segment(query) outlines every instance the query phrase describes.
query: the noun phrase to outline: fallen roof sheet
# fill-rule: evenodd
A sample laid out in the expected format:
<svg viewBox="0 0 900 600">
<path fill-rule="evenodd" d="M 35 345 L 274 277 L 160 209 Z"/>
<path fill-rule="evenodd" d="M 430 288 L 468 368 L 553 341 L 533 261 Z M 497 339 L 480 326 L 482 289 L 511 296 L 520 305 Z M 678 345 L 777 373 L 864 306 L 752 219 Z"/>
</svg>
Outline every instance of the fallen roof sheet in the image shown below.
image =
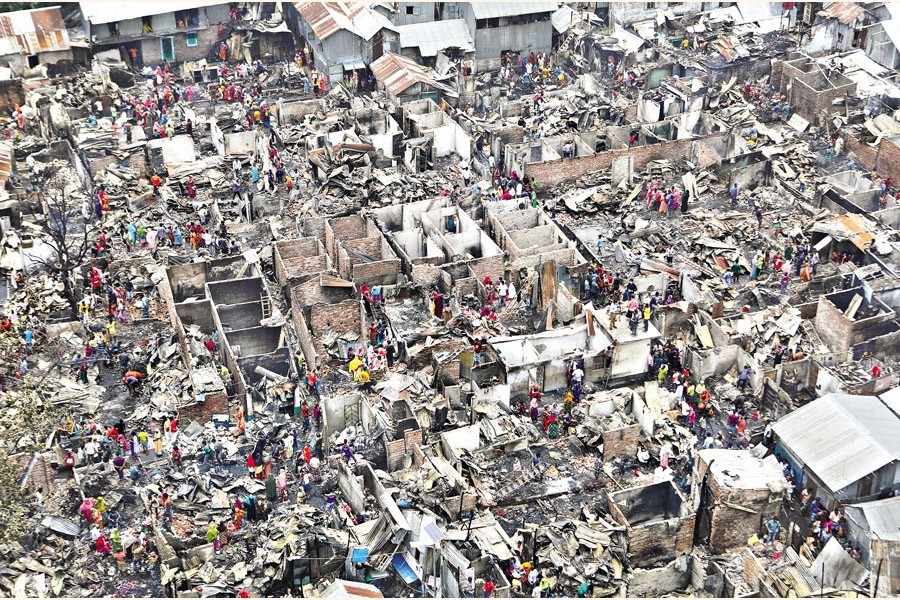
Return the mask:
<svg viewBox="0 0 900 600">
<path fill-rule="evenodd" d="M 634 53 L 644 45 L 644 41 L 640 37 L 625 30 L 616 22 L 612 36 L 618 39 L 618 43 L 625 51 L 626 55 Z"/>
<path fill-rule="evenodd" d="M 900 418 L 877 397 L 830 393 L 794 411 L 776 422 L 773 428 L 780 442 L 827 486 L 835 492 L 893 462 L 900 459 Z"/>
<path fill-rule="evenodd" d="M 115 5 L 115 10 L 110 10 L 109 2 L 97 1 L 80 2 L 79 5 L 86 20 L 95 25 L 116 22 L 167 13 L 176 10 L 185 10 L 223 4 L 220 0 L 186 0 L 177 4 L 173 3 L 153 1 L 119 3 Z"/>
<path fill-rule="evenodd" d="M 296 2 L 294 6 L 313 31 L 316 36 L 321 42 L 340 30 L 346 30 L 366 40 L 370 39 L 382 29 L 387 29 L 397 32 L 397 28 L 381 14 L 374 10 L 365 2 Z"/>
<path fill-rule="evenodd" d="M 400 35 L 400 48 L 417 47 L 422 57 L 429 57 L 436 56 L 438 52 L 447 48 L 458 48 L 467 52 L 475 51 L 475 43 L 464 19 L 454 19 L 452 20 L 429 22 L 406 25 L 398 27 Z"/>
<path fill-rule="evenodd" d="M 37 54 L 41 52 L 60 51 L 70 49 L 70 44 L 67 31 L 58 6 L 4 13 L 0 15 L 0 55 L 9 55 L 13 54 L 30 55 Z"/>
<path fill-rule="evenodd" d="M 593 13 L 588 11 L 576 11 L 569 6 L 564 4 L 556 11 L 551 16 L 551 22 L 556 33 L 563 33 L 586 22 L 595 22 L 600 23 L 603 21 Z"/>
<path fill-rule="evenodd" d="M 643 40 L 654 40 L 656 37 L 656 23 L 654 19 L 653 19 L 632 23 L 631 26 Z"/>
<path fill-rule="evenodd" d="M 845 589 L 853 585 L 860 585 L 869 576 L 866 568 L 851 557 L 836 538 L 832 537 L 820 552 L 809 569 L 821 586 L 841 589 Z"/>
<path fill-rule="evenodd" d="M 863 219 L 860 215 L 854 214 L 850 215 L 839 215 L 816 224 L 812 227 L 812 231 L 827 234 L 838 239 L 850 241 L 862 251 L 866 251 L 874 241 L 876 236 L 870 231 L 871 227 Z"/>
<path fill-rule="evenodd" d="M 422 66 L 408 58 L 389 52 L 372 63 L 370 67 L 377 81 L 383 84 L 391 95 L 398 96 L 414 84 L 421 83 L 443 91 L 449 95 L 455 95 L 454 91 L 448 86 L 436 80 L 432 72 L 428 71 Z"/>
<path fill-rule="evenodd" d="M 864 8 L 855 3 L 849 2 L 834 2 L 816 14 L 827 18 L 836 19 L 844 25 L 848 25 L 855 19 L 865 12 Z"/>
<path fill-rule="evenodd" d="M 559 8 L 559 3 L 555 2 L 538 2 L 473 2 L 471 5 L 476 19 L 481 19 L 518 16 L 520 15 L 555 12 Z"/>
</svg>

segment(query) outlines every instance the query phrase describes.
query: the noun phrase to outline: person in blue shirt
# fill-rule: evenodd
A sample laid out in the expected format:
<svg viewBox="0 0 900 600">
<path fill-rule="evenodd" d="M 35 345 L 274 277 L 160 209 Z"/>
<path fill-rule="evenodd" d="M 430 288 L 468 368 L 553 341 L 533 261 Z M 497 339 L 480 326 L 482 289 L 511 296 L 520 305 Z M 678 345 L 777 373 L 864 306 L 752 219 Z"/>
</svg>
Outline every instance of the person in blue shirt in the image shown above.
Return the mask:
<svg viewBox="0 0 900 600">
<path fill-rule="evenodd" d="M 738 185 L 736 182 L 731 189 L 730 191 L 731 201 L 731 206 L 734 207 L 738 196 Z"/>
<path fill-rule="evenodd" d="M 774 540 L 781 526 L 780 522 L 777 518 L 773 518 L 766 522 L 766 526 L 768 531 L 766 542 L 771 544 Z"/>
</svg>

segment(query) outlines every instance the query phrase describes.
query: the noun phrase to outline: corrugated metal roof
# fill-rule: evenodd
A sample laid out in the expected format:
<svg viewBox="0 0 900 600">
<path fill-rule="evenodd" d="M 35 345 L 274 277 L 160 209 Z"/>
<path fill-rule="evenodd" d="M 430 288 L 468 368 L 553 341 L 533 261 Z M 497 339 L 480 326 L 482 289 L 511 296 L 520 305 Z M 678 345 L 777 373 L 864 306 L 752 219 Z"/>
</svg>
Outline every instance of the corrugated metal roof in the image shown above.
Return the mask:
<svg viewBox="0 0 900 600">
<path fill-rule="evenodd" d="M 438 52 L 447 48 L 458 48 L 464 51 L 475 51 L 475 44 L 464 19 L 419 23 L 401 26 L 397 28 L 400 34 L 400 44 L 402 48 L 417 47 L 422 57 L 429 57 L 436 56 Z"/>
<path fill-rule="evenodd" d="M 366 1 L 336 2 L 309 2 L 296 2 L 294 5 L 300 15 L 309 25 L 318 39 L 323 41 L 341 29 L 347 30 L 368 41 L 379 31 L 385 28 L 397 32 L 397 28 L 380 13 L 372 9 Z"/>
<path fill-rule="evenodd" d="M 849 25 L 854 20 L 866 11 L 863 7 L 851 2 L 834 2 L 816 14 L 824 17 L 836 19 L 841 23 L 845 25 Z"/>
<path fill-rule="evenodd" d="M 841 241 L 848 240 L 861 250 L 865 252 L 877 237 L 869 230 L 875 225 L 866 223 L 860 215 L 854 214 L 850 215 L 839 215 L 813 225 L 812 232 L 826 233 Z"/>
<path fill-rule="evenodd" d="M 388 52 L 372 63 L 370 67 L 377 81 L 383 84 L 389 93 L 394 96 L 398 96 L 411 86 L 417 83 L 422 83 L 450 94 L 455 93 L 451 88 L 435 80 L 431 71 L 427 71 L 425 67 L 405 57 Z"/>
<path fill-rule="evenodd" d="M 505 17 L 510 17 L 529 14 L 544 13 L 554 13 L 559 7 L 559 2 L 539 2 L 472 2 L 472 8 L 476 19 L 481 19 Z"/>
<path fill-rule="evenodd" d="M 880 397 L 884 403 L 896 413 L 900 416 L 900 387 L 896 387 L 880 395 Z"/>
<path fill-rule="evenodd" d="M 862 513 L 868 526 L 868 530 L 872 536 L 882 540 L 900 541 L 900 496 L 876 501 L 849 505 L 847 510 L 856 509 Z"/>
<path fill-rule="evenodd" d="M 44 52 L 67 50 L 70 46 L 67 30 L 58 6 L 0 14 L 0 55 L 8 55 L 12 54 L 31 55 Z"/>
<path fill-rule="evenodd" d="M 175 2 L 170 2 L 157 0 L 152 1 L 124 2 L 116 4 L 113 11 L 109 2 L 97 1 L 80 2 L 79 4 L 85 19 L 94 25 L 116 22 L 172 12 L 217 5 L 226 3 L 221 0 L 187 0 Z"/>
<path fill-rule="evenodd" d="M 781 443 L 824 483 L 835 492 L 895 461 L 900 460 L 900 418 L 877 397 L 830 393 L 792 412 L 774 424 L 773 429 Z"/>
</svg>

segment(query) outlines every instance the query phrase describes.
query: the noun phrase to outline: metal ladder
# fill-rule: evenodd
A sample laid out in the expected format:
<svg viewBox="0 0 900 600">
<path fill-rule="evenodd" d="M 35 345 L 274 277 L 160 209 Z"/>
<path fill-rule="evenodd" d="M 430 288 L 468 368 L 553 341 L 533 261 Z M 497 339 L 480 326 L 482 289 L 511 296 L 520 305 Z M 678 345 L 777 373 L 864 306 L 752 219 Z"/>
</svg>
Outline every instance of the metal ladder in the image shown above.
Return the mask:
<svg viewBox="0 0 900 600">
<path fill-rule="evenodd" d="M 613 349 L 613 354 L 606 369 L 607 373 L 603 385 L 603 389 L 608 389 L 608 384 L 611 377 L 612 367 L 618 354 L 620 346 L 616 344 Z"/>
<path fill-rule="evenodd" d="M 267 293 L 263 292 L 260 295 L 260 299 L 262 314 L 262 320 L 268 319 L 271 315 L 271 302 Z"/>
</svg>

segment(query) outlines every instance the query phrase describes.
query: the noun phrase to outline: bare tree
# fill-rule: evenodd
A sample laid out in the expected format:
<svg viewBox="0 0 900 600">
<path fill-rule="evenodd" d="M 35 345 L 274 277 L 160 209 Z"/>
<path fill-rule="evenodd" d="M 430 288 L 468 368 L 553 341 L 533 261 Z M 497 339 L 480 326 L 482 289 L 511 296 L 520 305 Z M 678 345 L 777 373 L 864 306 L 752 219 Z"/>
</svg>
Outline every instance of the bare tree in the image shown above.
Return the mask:
<svg viewBox="0 0 900 600">
<path fill-rule="evenodd" d="M 53 274 L 61 277 L 64 289 L 62 294 L 68 302 L 73 316 L 77 315 L 77 300 L 75 293 L 73 275 L 82 265 L 92 246 L 92 234 L 97 231 L 97 227 L 82 216 L 77 200 L 67 193 L 54 191 L 42 195 L 46 217 L 41 227 L 46 237 L 42 240 L 52 249 L 52 255 L 44 261 L 45 267 Z"/>
</svg>

